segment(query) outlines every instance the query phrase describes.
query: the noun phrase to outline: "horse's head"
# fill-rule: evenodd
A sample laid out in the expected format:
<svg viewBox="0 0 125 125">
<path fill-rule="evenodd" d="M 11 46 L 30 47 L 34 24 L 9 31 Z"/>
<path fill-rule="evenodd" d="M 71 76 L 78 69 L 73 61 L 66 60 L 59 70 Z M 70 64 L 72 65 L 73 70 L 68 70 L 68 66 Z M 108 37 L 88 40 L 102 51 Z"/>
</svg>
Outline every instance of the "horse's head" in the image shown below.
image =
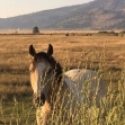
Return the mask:
<svg viewBox="0 0 125 125">
<path fill-rule="evenodd" d="M 32 44 L 29 47 L 29 54 L 33 57 L 29 67 L 30 75 L 31 85 L 34 93 L 35 101 L 36 102 L 39 104 L 39 103 L 43 103 L 47 100 L 48 101 L 52 93 L 53 88 L 54 88 L 53 83 L 55 79 L 55 77 L 58 77 L 59 80 L 61 78 L 60 75 L 62 72 L 62 70 L 60 66 L 55 60 L 52 56 L 53 52 L 53 46 L 49 44 L 47 52 L 39 52 L 38 54 Z"/>
</svg>

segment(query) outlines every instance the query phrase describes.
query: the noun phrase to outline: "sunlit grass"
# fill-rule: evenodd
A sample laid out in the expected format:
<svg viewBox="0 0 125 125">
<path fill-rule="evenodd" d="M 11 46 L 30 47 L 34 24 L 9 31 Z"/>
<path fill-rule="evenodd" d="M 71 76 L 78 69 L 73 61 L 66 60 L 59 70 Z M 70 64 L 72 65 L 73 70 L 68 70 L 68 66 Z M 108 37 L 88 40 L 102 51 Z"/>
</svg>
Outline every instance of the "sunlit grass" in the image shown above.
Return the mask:
<svg viewBox="0 0 125 125">
<path fill-rule="evenodd" d="M 67 110 L 68 109 L 61 108 L 61 103 L 59 110 L 55 109 L 52 114 L 50 118 L 50 125 L 69 125 L 69 123 L 73 123 L 71 125 L 125 125 L 125 76 L 124 72 L 125 50 L 125 37 L 105 36 L 67 36 L 63 35 L 57 36 L 46 36 L 48 35 L 40 36 L 31 36 L 33 35 L 25 36 L 21 36 L 0 36 L 0 72 L 0 124 L 15 125 L 36 125 L 35 113 L 35 109 L 32 103 L 32 91 L 30 85 L 29 79 L 28 68 L 30 57 L 28 54 L 28 47 L 30 44 L 34 44 L 38 51 L 46 50 L 48 43 L 52 43 L 55 51 L 54 55 L 59 61 L 63 65 L 64 71 L 74 68 L 80 68 L 93 69 L 97 71 L 106 82 L 108 90 L 104 97 L 102 98 L 96 103 L 97 96 L 95 90 L 95 95 L 93 98 L 89 98 L 89 87 L 91 83 L 87 81 L 83 83 L 85 87 L 84 86 L 83 92 L 84 98 L 83 103 L 80 104 L 80 108 L 75 110 L 75 116 L 72 116 L 72 113 Z M 63 114 L 66 112 L 66 116 Z M 96 90 L 98 90 L 98 86 Z"/>
</svg>

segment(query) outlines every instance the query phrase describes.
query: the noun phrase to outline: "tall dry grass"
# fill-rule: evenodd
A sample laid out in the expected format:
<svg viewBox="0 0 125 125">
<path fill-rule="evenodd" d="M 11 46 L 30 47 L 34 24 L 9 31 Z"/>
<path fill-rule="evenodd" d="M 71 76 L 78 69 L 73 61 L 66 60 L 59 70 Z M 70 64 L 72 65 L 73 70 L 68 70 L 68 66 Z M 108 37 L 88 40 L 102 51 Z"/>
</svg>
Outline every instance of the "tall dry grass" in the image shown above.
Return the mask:
<svg viewBox="0 0 125 125">
<path fill-rule="evenodd" d="M 87 125 L 125 125 L 125 83 L 124 85 L 125 78 L 124 73 L 125 49 L 125 37 L 115 36 L 77 36 L 55 35 L 34 35 L 36 36 L 28 35 L 1 35 L 0 38 L 0 101 L 0 124 L 19 125 L 25 124 L 26 125 L 36 125 L 35 116 L 35 110 L 32 104 L 32 91 L 30 86 L 28 68 L 31 57 L 28 54 L 28 48 L 30 44 L 34 44 L 38 51 L 45 51 L 49 42 L 54 45 L 54 55 L 59 61 L 62 65 L 65 71 L 74 68 L 84 68 L 96 70 L 101 73 L 103 79 L 107 82 L 108 86 L 108 91 L 105 96 L 105 97 L 100 100 L 99 107 L 93 99 L 92 105 L 89 104 L 88 93 L 89 90 L 87 89 L 90 83 L 84 83 L 86 87 L 85 91 L 84 89 L 85 100 L 73 121 L 72 125 L 80 125 L 78 124 Z M 51 124 L 56 125 L 67 125 L 69 121 L 67 120 L 62 120 L 62 110 L 58 110 L 51 118 Z M 66 117 L 69 118 L 70 114 Z"/>
</svg>

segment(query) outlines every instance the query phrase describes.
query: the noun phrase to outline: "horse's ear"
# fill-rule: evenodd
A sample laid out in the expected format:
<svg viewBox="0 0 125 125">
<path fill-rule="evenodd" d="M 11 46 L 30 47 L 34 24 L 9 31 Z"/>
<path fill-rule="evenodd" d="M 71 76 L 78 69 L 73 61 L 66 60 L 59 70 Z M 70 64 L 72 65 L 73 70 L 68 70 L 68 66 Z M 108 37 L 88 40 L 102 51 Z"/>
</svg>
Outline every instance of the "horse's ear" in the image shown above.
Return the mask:
<svg viewBox="0 0 125 125">
<path fill-rule="evenodd" d="M 29 48 L 29 53 L 31 56 L 35 56 L 36 54 L 35 47 L 34 49 L 33 45 L 30 45 Z"/>
<path fill-rule="evenodd" d="M 48 46 L 47 54 L 50 56 L 53 54 L 53 47 L 50 43 Z"/>
</svg>

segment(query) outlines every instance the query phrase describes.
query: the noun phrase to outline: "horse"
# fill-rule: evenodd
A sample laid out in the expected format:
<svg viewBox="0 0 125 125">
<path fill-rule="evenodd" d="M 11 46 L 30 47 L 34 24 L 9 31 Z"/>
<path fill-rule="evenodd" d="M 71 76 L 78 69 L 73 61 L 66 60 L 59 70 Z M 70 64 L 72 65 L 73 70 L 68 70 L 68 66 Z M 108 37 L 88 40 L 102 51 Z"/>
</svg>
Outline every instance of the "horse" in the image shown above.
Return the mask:
<svg viewBox="0 0 125 125">
<path fill-rule="evenodd" d="M 74 69 L 64 72 L 62 67 L 60 63 L 53 57 L 53 47 L 50 43 L 48 46 L 47 52 L 43 52 L 43 51 L 37 53 L 33 45 L 29 45 L 29 53 L 32 57 L 32 60 L 29 67 L 30 75 L 31 86 L 33 90 L 34 99 L 34 104 L 36 107 L 36 116 L 37 124 L 40 125 L 45 125 L 50 124 L 49 118 L 53 113 L 55 108 L 62 108 L 66 107 L 68 109 L 72 110 L 72 114 L 74 114 L 79 113 L 73 109 L 77 109 L 84 100 L 84 96 L 83 95 L 84 91 L 82 91 L 84 87 L 85 82 L 91 82 L 91 84 L 88 88 L 92 91 L 89 91 L 89 97 L 87 98 L 91 98 L 97 96 L 97 97 L 101 97 L 104 96 L 104 91 L 106 91 L 104 87 L 106 85 L 102 81 L 97 79 L 98 73 L 97 71 L 86 69 Z M 62 114 L 65 116 L 67 115 Z M 94 96 L 94 92 L 95 94 L 95 96 Z"/>
</svg>

